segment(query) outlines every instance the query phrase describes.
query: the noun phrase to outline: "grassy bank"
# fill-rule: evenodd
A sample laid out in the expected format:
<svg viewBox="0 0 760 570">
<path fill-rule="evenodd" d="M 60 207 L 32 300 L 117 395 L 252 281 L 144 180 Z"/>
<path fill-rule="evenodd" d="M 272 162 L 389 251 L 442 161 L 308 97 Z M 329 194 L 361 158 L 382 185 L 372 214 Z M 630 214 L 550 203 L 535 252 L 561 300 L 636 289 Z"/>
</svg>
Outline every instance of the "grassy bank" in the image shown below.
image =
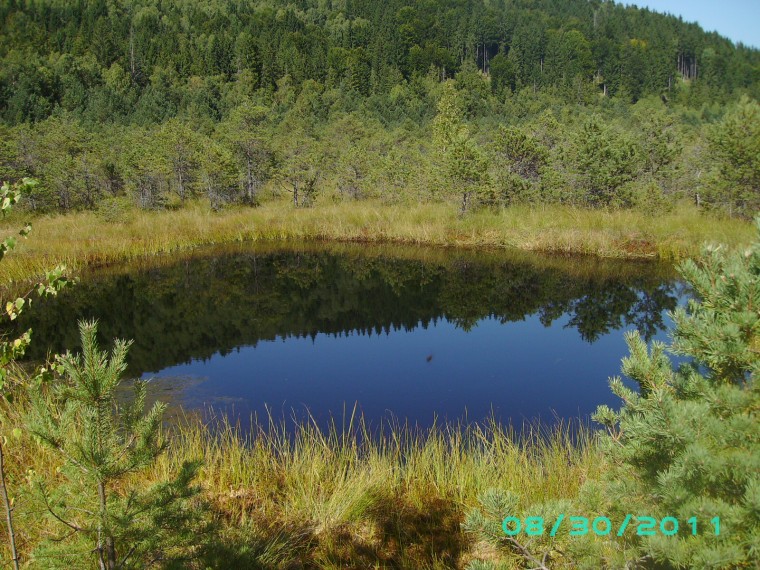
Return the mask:
<svg viewBox="0 0 760 570">
<path fill-rule="evenodd" d="M 704 241 L 719 242 L 735 246 L 751 242 L 753 233 L 751 224 L 737 220 L 712 218 L 689 207 L 656 216 L 633 210 L 619 211 L 587 210 L 558 206 L 516 207 L 498 212 L 480 211 L 458 218 L 455 207 L 447 204 L 405 205 L 392 206 L 369 202 L 322 205 L 313 208 L 295 209 L 285 201 L 251 209 L 241 208 L 212 213 L 205 204 L 193 204 L 181 210 L 160 212 L 126 211 L 110 221 L 92 211 L 33 219 L 34 233 L 0 266 L 0 282 L 21 281 L 38 275 L 45 269 L 62 262 L 74 268 L 105 265 L 120 261 L 207 245 L 247 241 L 280 240 L 323 240 L 366 243 L 386 243 L 487 248 L 516 248 L 521 250 L 620 258 L 645 258 L 676 259 L 696 254 Z M 4 234 L 15 233 L 20 220 L 11 219 L 0 228 Z"/>
<path fill-rule="evenodd" d="M 476 556 L 482 559 L 499 556 L 462 530 L 461 523 L 484 489 L 497 488 L 519 492 L 526 506 L 535 501 L 575 496 L 586 476 L 602 469 L 589 432 L 561 426 L 541 435 L 537 430 L 519 439 L 504 426 L 439 426 L 423 433 L 398 426 L 369 438 L 363 424 L 326 433 L 306 424 L 288 435 L 282 426 L 269 426 L 248 437 L 226 424 L 215 431 L 195 419 L 189 419 L 177 427 L 168 450 L 150 470 L 134 476 L 130 483 L 141 488 L 176 474 L 183 461 L 204 459 L 198 482 L 202 489 L 197 503 L 206 505 L 204 517 L 211 529 L 198 538 L 197 558 L 191 568 L 463 568 Z M 31 482 L 35 476 L 53 482 L 60 479 L 58 461 L 23 435 L 17 439 L 6 433 L 9 443 L 6 447 L 20 543 L 26 562 L 40 540 L 66 534 L 48 515 Z"/>
</svg>

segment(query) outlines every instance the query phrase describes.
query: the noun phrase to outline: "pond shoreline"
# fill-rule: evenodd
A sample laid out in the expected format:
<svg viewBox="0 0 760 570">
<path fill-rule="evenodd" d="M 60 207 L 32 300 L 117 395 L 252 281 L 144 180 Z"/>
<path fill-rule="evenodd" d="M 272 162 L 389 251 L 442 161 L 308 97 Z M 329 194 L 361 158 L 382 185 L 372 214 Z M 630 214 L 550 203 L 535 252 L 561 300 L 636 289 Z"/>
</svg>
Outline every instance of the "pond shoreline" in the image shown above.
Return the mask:
<svg viewBox="0 0 760 570">
<path fill-rule="evenodd" d="M 564 206 L 514 207 L 496 212 L 484 210 L 459 217 L 451 204 L 387 205 L 373 202 L 329 204 L 297 209 L 284 202 L 274 202 L 255 208 L 236 208 L 214 213 L 203 203 L 193 203 L 179 210 L 153 212 L 130 210 L 106 216 L 93 212 L 82 212 L 38 218 L 32 221 L 33 232 L 0 267 L 0 283 L 6 285 L 34 280 L 56 264 L 65 264 L 74 271 L 206 246 L 251 242 L 318 242 L 422 246 L 484 250 L 493 249 L 511 249 L 565 256 L 579 255 L 607 258 L 671 261 L 697 255 L 704 242 L 721 242 L 735 248 L 750 242 L 753 234 L 752 224 L 740 220 L 711 218 L 691 207 L 653 217 L 636 210 L 585 210 Z M 16 232 L 21 220 L 14 217 L 4 223 L 1 230 L 10 236 Z"/>
<path fill-rule="evenodd" d="M 344 429 L 322 431 L 305 422 L 293 436 L 275 424 L 247 436 L 229 422 L 208 423 L 187 415 L 171 431 L 171 444 L 152 466 L 130 476 L 130 484 L 149 490 L 188 463 L 202 463 L 193 483 L 199 491 L 192 504 L 211 532 L 195 538 L 197 568 L 317 568 L 320 560 L 338 560 L 342 567 L 369 568 L 379 559 L 388 567 L 433 568 L 445 556 L 450 568 L 463 568 L 482 555 L 482 544 L 461 525 L 481 504 L 479 499 L 487 489 L 504 489 L 518 494 L 521 512 L 538 502 L 566 500 L 576 497 L 582 484 L 594 474 L 604 473 L 609 468 L 599 449 L 594 430 L 578 421 L 544 429 L 537 425 L 520 439 L 510 427 L 496 423 L 474 426 L 451 424 L 418 431 L 401 426 L 388 430 L 381 439 L 366 437 L 363 419 L 354 417 Z M 0 434 L 13 441 L 10 477 L 22 482 L 30 470 L 49 481 L 59 476 L 63 462 L 46 449 L 40 448 L 26 431 L 13 440 L 9 429 L 1 427 Z M 39 515 L 39 500 L 32 485 L 17 485 L 16 519 L 26 538 L 20 549 L 25 559 L 33 557 L 33 547 L 56 530 L 55 523 Z M 6 555 L 5 542 L 0 542 L 0 555 Z"/>
<path fill-rule="evenodd" d="M 48 352 L 63 353 L 78 347 L 78 319 L 97 319 L 105 338 L 133 339 L 127 372 L 135 377 L 165 379 L 178 377 L 209 380 L 154 385 L 169 401 L 200 409 L 210 405 L 226 414 L 288 417 L 308 411 L 318 423 L 356 402 L 370 423 L 392 416 L 426 426 L 435 418 L 477 420 L 490 415 L 499 418 L 569 418 L 592 413 L 599 403 L 617 404 L 607 386 L 608 374 L 617 370 L 626 351 L 620 330 L 636 325 L 648 339 L 662 333 L 666 311 L 676 308 L 681 291 L 670 264 L 589 258 L 558 258 L 520 252 L 310 244 L 261 244 L 195 249 L 193 255 L 150 257 L 104 269 L 82 271 L 79 283 L 54 299 L 37 301 L 17 322 L 18 331 L 33 329 L 35 341 L 25 356 L 43 363 Z"/>
</svg>

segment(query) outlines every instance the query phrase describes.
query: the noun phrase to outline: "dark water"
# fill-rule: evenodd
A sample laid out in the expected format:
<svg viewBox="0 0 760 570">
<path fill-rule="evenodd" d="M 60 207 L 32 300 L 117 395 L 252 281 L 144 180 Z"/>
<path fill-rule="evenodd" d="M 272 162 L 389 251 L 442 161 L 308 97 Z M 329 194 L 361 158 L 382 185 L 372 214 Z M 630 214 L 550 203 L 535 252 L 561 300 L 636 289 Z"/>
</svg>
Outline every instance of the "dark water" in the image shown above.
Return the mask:
<svg viewBox="0 0 760 570">
<path fill-rule="evenodd" d="M 491 416 L 520 425 L 524 420 L 585 417 L 601 403 L 618 406 L 607 385 L 608 376 L 619 374 L 620 358 L 626 354 L 623 331 L 637 326 L 649 338 L 665 338 L 666 311 L 674 308 L 680 297 L 680 287 L 668 265 L 554 258 L 518 253 L 305 245 L 261 246 L 202 252 L 185 259 L 162 258 L 152 265 L 112 268 L 84 276 L 79 284 L 53 301 L 37 305 L 22 324 L 34 327 L 32 358 L 43 357 L 45 347 L 57 351 L 77 348 L 77 318 L 99 318 L 103 344 L 116 337 L 134 339 L 129 362 L 131 376 L 151 379 L 154 394 L 186 409 L 214 409 L 246 424 L 252 414 L 303 418 L 307 409 L 320 425 L 351 411 L 354 406 L 374 425 L 388 418 L 429 426 L 435 419 L 479 421 Z"/>
</svg>

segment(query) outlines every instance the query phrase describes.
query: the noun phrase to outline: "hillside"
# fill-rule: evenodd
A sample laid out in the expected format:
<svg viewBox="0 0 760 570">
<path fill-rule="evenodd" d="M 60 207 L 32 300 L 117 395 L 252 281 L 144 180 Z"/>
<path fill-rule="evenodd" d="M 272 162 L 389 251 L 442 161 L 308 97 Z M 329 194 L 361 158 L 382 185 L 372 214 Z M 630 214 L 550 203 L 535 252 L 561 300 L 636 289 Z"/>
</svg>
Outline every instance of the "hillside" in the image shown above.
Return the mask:
<svg viewBox="0 0 760 570">
<path fill-rule="evenodd" d="M 370 0 L 269 2 L 222 0 L 200 2 L 127 0 L 21 2 L 13 0 L 0 6 L 2 71 L 0 98 L 3 119 L 10 123 L 43 119 L 59 108 L 93 120 L 127 120 L 144 124 L 159 121 L 195 105 L 203 115 L 218 121 L 226 112 L 224 97 L 229 91 L 275 90 L 284 79 L 296 88 L 308 80 L 364 96 L 389 96 L 400 83 L 433 72 L 442 77 L 452 77 L 470 64 L 490 75 L 493 92 L 523 88 L 577 90 L 593 88 L 634 102 L 648 93 L 678 98 L 682 80 L 696 80 L 699 95 L 683 95 L 691 104 L 711 101 L 743 88 L 757 94 L 760 54 L 672 17 L 602 1 L 519 0 L 515 1 L 452 0 L 379 2 Z M 381 118 L 394 119 L 380 111 Z"/>
<path fill-rule="evenodd" d="M 559 203 L 583 206 L 667 208 L 683 200 L 750 218 L 758 206 L 757 132 L 741 127 L 758 116 L 760 53 L 673 17 L 609 2 L 578 0 L 277 1 L 96 0 L 75 2 L 11 0 L 0 5 L 0 179 L 14 181 L 29 175 L 41 183 L 22 203 L 33 211 L 105 209 L 106 218 L 134 205 L 151 209 L 181 206 L 189 199 L 204 197 L 214 211 L 231 203 L 253 204 L 287 195 L 296 207 L 337 200 L 373 198 L 390 204 L 456 200 L 462 212 L 478 206 L 502 207 L 517 203 Z M 451 104 L 448 129 L 465 128 L 459 155 L 470 175 L 447 170 L 443 147 L 434 143 L 433 126 L 446 96 Z"/>
</svg>

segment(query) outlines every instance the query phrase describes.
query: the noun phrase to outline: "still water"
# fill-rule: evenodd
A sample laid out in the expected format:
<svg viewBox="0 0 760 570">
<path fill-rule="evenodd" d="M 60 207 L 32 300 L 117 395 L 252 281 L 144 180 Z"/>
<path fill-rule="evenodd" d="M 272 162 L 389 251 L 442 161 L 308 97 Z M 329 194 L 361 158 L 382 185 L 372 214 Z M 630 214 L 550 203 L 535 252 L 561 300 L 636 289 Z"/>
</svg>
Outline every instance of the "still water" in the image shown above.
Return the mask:
<svg viewBox="0 0 760 570">
<path fill-rule="evenodd" d="M 77 350 L 77 318 L 98 318 L 103 346 L 115 337 L 133 339 L 128 374 L 150 380 L 151 392 L 177 409 L 215 411 L 247 426 L 252 415 L 284 419 L 311 417 L 322 426 L 356 409 L 374 426 L 390 419 L 425 427 L 436 421 L 479 421 L 492 416 L 517 425 L 538 419 L 544 422 L 588 416 L 599 404 L 620 405 L 607 386 L 608 377 L 619 373 L 620 358 L 626 354 L 623 331 L 637 327 L 648 338 L 666 339 L 667 315 L 685 295 L 669 265 L 541 256 L 514 252 L 479 252 L 412 248 L 281 244 L 240 246 L 232 249 L 199 251 L 183 258 L 167 257 L 135 265 L 102 269 L 83 276 L 79 284 L 52 301 L 38 304 L 22 324 L 34 329 L 32 358 L 42 358 L 45 348 Z"/>
</svg>

